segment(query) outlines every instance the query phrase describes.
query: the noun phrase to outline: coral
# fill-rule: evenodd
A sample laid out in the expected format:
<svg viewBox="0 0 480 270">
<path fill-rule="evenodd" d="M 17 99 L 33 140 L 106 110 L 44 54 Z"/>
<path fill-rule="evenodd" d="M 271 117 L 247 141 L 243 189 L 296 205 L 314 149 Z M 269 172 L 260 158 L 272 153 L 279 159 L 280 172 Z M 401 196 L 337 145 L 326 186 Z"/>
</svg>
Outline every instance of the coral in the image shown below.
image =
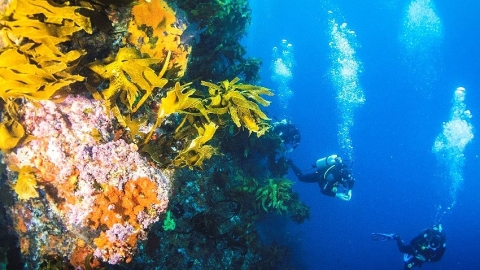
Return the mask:
<svg viewBox="0 0 480 270">
<path fill-rule="evenodd" d="M 93 210 L 87 218 L 89 224 L 94 228 L 102 228 L 104 224 L 110 231 L 117 224 L 123 224 L 126 222 L 135 229 L 135 232 L 141 232 L 158 219 L 158 214 L 164 211 L 168 202 L 165 193 L 156 193 L 163 192 L 159 187 L 157 183 L 145 178 L 140 178 L 136 180 L 131 180 L 126 183 L 124 187 L 123 192 L 116 188 L 108 185 L 103 188 L 104 192 L 95 197 L 95 204 Z M 116 253 L 120 252 L 121 256 L 118 258 L 129 260 L 136 243 L 137 236 L 144 237 L 144 233 L 140 234 L 134 233 L 126 243 L 115 243 L 111 239 L 107 246 L 97 245 L 96 254 L 103 254 L 101 258 L 107 260 L 112 264 L 115 260 Z M 111 245 L 117 246 L 115 251 L 109 249 Z M 119 245 L 124 248 L 119 250 Z M 95 242 L 100 241 L 96 237 Z"/>
<path fill-rule="evenodd" d="M 78 96 L 67 96 L 62 102 L 42 101 L 35 104 L 27 101 L 22 109 L 22 124 L 32 137 L 28 142 L 5 155 L 9 169 L 21 168 L 25 173 L 9 180 L 12 185 L 21 187 L 25 186 L 22 181 L 36 179 L 36 187 L 40 192 L 38 197 L 23 201 L 18 201 L 16 205 L 23 205 L 24 212 L 32 211 L 29 205 L 35 203 L 36 211 L 46 211 L 46 207 L 53 210 L 49 215 L 53 216 L 51 225 L 68 232 L 63 238 L 62 234 L 52 235 L 48 230 L 43 233 L 59 240 L 62 244 L 51 246 L 48 252 L 69 256 L 73 253 L 79 239 L 84 239 L 88 249 L 95 252 L 95 257 L 113 264 L 130 259 L 135 249 L 137 241 L 145 236 L 146 229 L 165 211 L 168 204 L 169 180 L 161 171 L 152 166 L 137 152 L 138 148 L 133 144 L 127 144 L 122 138 L 113 142 L 112 124 L 101 102 Z M 34 214 L 18 220 L 18 235 L 28 243 L 24 249 L 37 256 L 46 255 L 43 242 L 32 236 Z M 119 227 L 132 228 L 130 235 L 124 237 L 114 236 Z M 29 183 L 28 187 L 33 188 L 35 183 Z"/>
<path fill-rule="evenodd" d="M 132 8 L 132 19 L 129 23 L 128 28 L 127 42 L 135 47 L 144 54 L 147 54 L 149 57 L 162 59 L 166 57 L 167 53 L 171 53 L 171 61 L 168 68 L 178 70 L 174 77 L 182 77 L 186 69 L 191 48 L 183 46 L 181 42 L 181 36 L 186 27 L 176 16 L 175 12 L 171 9 L 165 1 L 161 0 L 152 1 L 142 0 Z"/>
<path fill-rule="evenodd" d="M 12 217 L 16 232 L 19 236 L 20 250 L 24 258 L 24 264 L 22 268 L 27 269 L 38 269 L 43 260 L 42 255 L 51 254 L 61 254 L 67 257 L 71 248 L 73 250 L 76 243 L 74 239 L 79 239 L 75 232 L 64 229 L 59 216 L 55 211 L 57 211 L 49 205 L 43 196 L 20 202 L 8 208 L 8 214 Z"/>
<path fill-rule="evenodd" d="M 132 257 L 133 252 L 133 248 L 136 244 L 137 238 L 137 233 L 134 232 L 131 226 L 124 227 L 118 223 L 116 227 L 107 231 L 107 233 L 101 231 L 101 235 L 97 238 L 94 239 L 94 244 L 98 247 L 94 253 L 95 257 L 101 258 L 105 261 L 107 261 L 111 264 L 116 264 L 122 261 L 130 262 Z M 116 232 L 116 230 L 120 230 L 125 231 L 120 233 Z"/>
<path fill-rule="evenodd" d="M 208 87 L 208 91 L 210 95 L 206 107 L 208 111 L 218 114 L 223 114 L 228 111 L 233 121 L 237 127 L 243 126 L 249 130 L 249 132 L 253 132 L 260 136 L 264 134 L 268 130 L 269 126 L 265 121 L 270 119 L 261 111 L 257 103 L 267 107 L 270 103 L 261 97 L 262 94 L 273 95 L 267 88 L 245 84 L 237 84 L 240 78 L 235 78 L 230 81 L 226 80 L 219 83 L 219 85 L 204 81 L 200 82 L 204 85 Z"/>
<path fill-rule="evenodd" d="M 12 0 L 0 22 L 0 43 L 6 44 L 0 51 L 0 106 L 2 110 L 0 129 L 0 146 L 9 170 L 6 187 L 13 203 L 8 208 L 28 269 L 55 267 L 67 267 L 66 260 L 77 269 L 95 268 L 104 262 L 114 264 L 131 262 L 126 268 L 147 269 L 155 266 L 145 264 L 155 260 L 134 260 L 133 255 L 158 254 L 155 259 L 177 269 L 218 267 L 257 268 L 263 262 L 277 263 L 283 256 L 267 254 L 253 223 L 266 211 L 257 211 L 264 208 L 282 213 L 295 210 L 295 194 L 278 184 L 276 198 L 273 191 L 260 192 L 257 201 L 255 195 L 266 182 L 252 178 L 253 185 L 235 194 L 247 195 L 234 197 L 232 191 L 247 168 L 238 166 L 236 157 L 217 149 L 218 143 L 239 144 L 234 134 L 262 136 L 269 128 L 268 119 L 259 106 L 270 105 L 261 95 L 272 95 L 266 88 L 240 83 L 236 75 L 249 82 L 257 76 L 259 62 L 244 60 L 245 49 L 238 43 L 250 19 L 247 0 L 189 2 L 197 14 L 193 16 L 169 7 L 165 0 L 113 1 L 78 1 Z M 217 177 L 214 181 L 207 175 L 221 166 L 233 171 L 234 177 Z M 179 170 L 188 173 L 176 175 L 176 190 L 171 191 L 171 172 Z M 195 50 L 195 67 L 184 77 L 191 54 Z M 147 240 L 152 249 L 143 249 L 148 230 L 156 227 Z M 139 154 L 139 149 L 150 154 L 151 160 Z M 163 223 L 157 222 L 169 206 Z M 242 156 L 251 157 L 247 149 Z M 290 194 L 290 200 L 281 194 Z M 301 208 L 297 219 L 302 218 Z"/>
<path fill-rule="evenodd" d="M 83 268 L 88 269 L 98 269 L 101 264 L 99 260 L 93 256 L 93 249 L 87 245 L 84 240 L 80 239 L 81 240 L 78 240 L 72 255 L 70 257 L 69 262 L 75 269 L 79 269 Z"/>
<path fill-rule="evenodd" d="M 150 229 L 148 241 L 140 243 L 142 251 L 134 261 L 131 268 L 140 269 L 147 269 L 152 266 L 164 269 L 182 269 L 197 268 L 216 269 L 220 268 L 251 269 L 277 269 L 281 263 L 289 258 L 287 253 L 274 253 L 285 247 L 266 244 L 255 224 L 271 219 L 277 212 L 271 209 L 269 213 L 255 208 L 256 203 L 254 195 L 257 189 L 262 185 L 268 184 L 263 179 L 243 178 L 244 167 L 232 156 L 216 155 L 209 161 L 209 169 L 204 171 L 184 169 L 176 169 L 175 174 L 175 180 L 173 189 L 175 194 L 169 203 L 169 209 L 176 222 L 175 230 L 165 231 L 161 222 L 156 224 Z M 272 220 L 283 222 L 286 216 L 284 212 Z"/>
<path fill-rule="evenodd" d="M 97 257 L 112 264 L 116 264 L 120 261 L 130 261 L 136 246 L 137 241 L 146 236 L 144 230 L 148 228 L 151 224 L 158 220 L 158 215 L 165 211 L 168 201 L 164 194 L 157 194 L 158 184 L 150 179 L 144 177 L 132 180 L 126 182 L 122 190 L 107 184 L 102 187 L 103 192 L 94 196 L 94 204 L 90 213 L 86 218 L 86 222 L 92 229 L 103 228 L 108 228 L 105 230 L 102 229 L 100 236 L 93 240 L 96 247 L 94 254 Z"/>
<path fill-rule="evenodd" d="M 93 209 L 87 217 L 87 223 L 93 228 L 97 228 L 104 225 L 108 228 L 112 228 L 116 224 L 122 223 L 125 221 L 132 225 L 136 229 L 148 227 L 157 217 L 158 213 L 155 211 L 162 208 L 157 207 L 166 203 L 160 201 L 156 192 L 157 184 L 147 178 L 139 178 L 134 180 L 130 180 L 126 182 L 122 190 L 107 184 L 102 187 L 103 192 L 94 196 L 95 198 Z"/>
</svg>

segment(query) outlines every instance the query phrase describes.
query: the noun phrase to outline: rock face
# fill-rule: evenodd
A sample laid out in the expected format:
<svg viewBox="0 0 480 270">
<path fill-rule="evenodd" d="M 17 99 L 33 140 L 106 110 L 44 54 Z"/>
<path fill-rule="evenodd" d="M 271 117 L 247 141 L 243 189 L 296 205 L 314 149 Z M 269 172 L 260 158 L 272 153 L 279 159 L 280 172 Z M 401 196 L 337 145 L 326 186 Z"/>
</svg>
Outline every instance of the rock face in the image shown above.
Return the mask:
<svg viewBox="0 0 480 270">
<path fill-rule="evenodd" d="M 57 254 L 71 258 L 72 265 L 75 260 L 82 262 L 87 254 L 94 254 L 94 258 L 114 264 L 123 261 L 129 261 L 136 247 L 137 240 L 145 237 L 145 232 L 151 224 L 158 220 L 158 216 L 167 209 L 170 180 L 163 172 L 149 164 L 138 152 L 136 144 L 128 144 L 122 139 L 114 140 L 113 128 L 101 102 L 88 99 L 83 96 L 75 96 L 71 95 L 61 102 L 45 101 L 34 103 L 27 102 L 23 107 L 23 125 L 30 136 L 29 141 L 5 156 L 9 170 L 9 181 L 18 195 L 14 206 L 10 209 L 20 240 L 22 253 L 26 255 L 33 265 L 36 258 L 50 254 Z M 31 196 L 24 196 L 23 192 L 27 192 Z"/>
</svg>

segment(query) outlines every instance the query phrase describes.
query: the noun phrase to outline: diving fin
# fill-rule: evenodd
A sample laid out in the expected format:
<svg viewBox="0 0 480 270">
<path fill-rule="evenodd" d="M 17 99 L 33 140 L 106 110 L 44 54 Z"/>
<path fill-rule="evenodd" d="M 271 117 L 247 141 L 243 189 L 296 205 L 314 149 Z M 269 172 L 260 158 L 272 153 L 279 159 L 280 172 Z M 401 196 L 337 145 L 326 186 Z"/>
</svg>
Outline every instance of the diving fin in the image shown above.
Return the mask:
<svg viewBox="0 0 480 270">
<path fill-rule="evenodd" d="M 395 234 L 391 234 L 377 233 L 372 233 L 371 235 L 371 239 L 374 241 L 383 241 L 394 240 L 395 238 Z"/>
</svg>

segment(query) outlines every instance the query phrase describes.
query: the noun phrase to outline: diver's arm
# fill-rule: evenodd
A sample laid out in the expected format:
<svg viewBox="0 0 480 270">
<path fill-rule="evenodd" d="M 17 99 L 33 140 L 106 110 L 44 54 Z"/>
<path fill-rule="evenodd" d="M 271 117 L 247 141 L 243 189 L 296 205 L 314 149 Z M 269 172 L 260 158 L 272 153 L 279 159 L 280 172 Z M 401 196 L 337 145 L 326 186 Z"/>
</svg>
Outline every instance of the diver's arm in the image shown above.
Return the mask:
<svg viewBox="0 0 480 270">
<path fill-rule="evenodd" d="M 332 190 L 334 193 L 333 195 L 337 198 L 338 198 L 344 201 L 348 201 L 351 200 L 352 196 L 352 190 L 354 181 L 352 180 L 345 180 L 342 176 L 342 175 L 339 170 L 335 170 L 331 173 L 327 174 L 327 178 L 329 177 L 334 178 L 333 184 L 332 187 L 337 187 Z"/>
<path fill-rule="evenodd" d="M 414 251 L 411 245 L 405 245 L 404 241 L 403 241 L 399 235 L 395 235 L 394 238 L 396 240 L 398 248 L 400 252 L 405 253 L 412 255 L 416 255 L 414 253 Z"/>
<path fill-rule="evenodd" d="M 321 193 L 327 196 L 334 197 L 338 194 L 332 191 L 332 186 L 327 183 L 323 182 L 325 181 L 320 181 L 319 184 Z"/>
</svg>

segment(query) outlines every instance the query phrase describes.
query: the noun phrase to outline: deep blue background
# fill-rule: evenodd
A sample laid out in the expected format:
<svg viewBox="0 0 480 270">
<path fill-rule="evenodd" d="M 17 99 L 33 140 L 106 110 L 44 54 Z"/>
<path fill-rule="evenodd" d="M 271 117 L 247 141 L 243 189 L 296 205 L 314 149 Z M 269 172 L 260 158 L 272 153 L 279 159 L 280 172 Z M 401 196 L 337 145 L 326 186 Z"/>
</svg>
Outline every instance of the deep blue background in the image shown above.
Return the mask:
<svg viewBox="0 0 480 270">
<path fill-rule="evenodd" d="M 398 251 L 394 243 L 374 242 L 370 240 L 370 232 L 396 232 L 408 241 L 424 228 L 431 226 L 436 219 L 438 205 L 446 206 L 451 200 L 448 190 L 450 183 L 443 176 L 446 170 L 439 166 L 431 149 L 436 137 L 442 130 L 442 123 L 449 120 L 452 96 L 456 87 L 462 86 L 467 89 L 466 104 L 473 114 L 472 125 L 478 129 L 480 112 L 480 2 L 471 0 L 457 1 L 433 1 L 436 13 L 443 23 L 444 37 L 440 48 L 432 53 L 431 63 L 419 63 L 434 68 L 436 76 L 416 69 L 417 62 L 406 63 L 404 49 L 398 39 L 410 0 L 360 1 L 339 0 L 325 1 L 251 0 L 253 15 L 252 24 L 245 42 L 250 56 L 263 58 L 261 85 L 274 89 L 278 86 L 270 80 L 272 73 L 270 66 L 272 49 L 284 39 L 293 44 L 296 64 L 290 86 L 294 93 L 289 104 L 289 118 L 301 129 L 302 143 L 290 156 L 301 167 L 306 169 L 318 158 L 339 151 L 337 139 L 337 126 L 339 122 L 335 99 L 336 91 L 332 85 L 329 71 L 331 67 L 327 10 L 334 10 L 339 23 L 347 22 L 349 28 L 356 32 L 358 45 L 356 56 L 363 66 L 360 82 L 366 97 L 366 103 L 355 113 L 355 123 L 351 133 L 355 153 L 354 172 L 357 179 L 352 200 L 345 202 L 321 195 L 317 185 L 296 183 L 294 187 L 300 193 L 301 199 L 311 207 L 311 219 L 300 225 L 271 221 L 277 230 L 270 230 L 270 236 L 291 246 L 293 253 L 293 264 L 298 269 L 403 269 L 403 256 Z M 466 147 L 463 189 L 458 192 L 456 206 L 441 219 L 447 238 L 447 250 L 442 260 L 434 264 L 425 264 L 421 269 L 480 269 L 480 186 L 479 145 L 478 136 Z M 270 117 L 279 117 L 283 111 L 274 104 L 268 109 Z M 292 174 L 289 179 L 296 180 Z"/>
</svg>

